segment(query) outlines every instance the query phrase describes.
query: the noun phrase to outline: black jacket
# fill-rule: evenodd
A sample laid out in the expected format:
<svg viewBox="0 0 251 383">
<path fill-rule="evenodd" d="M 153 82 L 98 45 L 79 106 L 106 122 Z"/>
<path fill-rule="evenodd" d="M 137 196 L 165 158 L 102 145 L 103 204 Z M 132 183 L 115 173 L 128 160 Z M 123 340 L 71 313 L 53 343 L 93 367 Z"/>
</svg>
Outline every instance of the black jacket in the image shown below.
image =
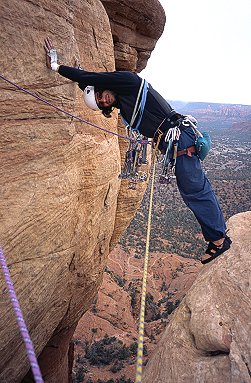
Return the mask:
<svg viewBox="0 0 251 383">
<path fill-rule="evenodd" d="M 78 82 L 79 86 L 82 90 L 88 85 L 105 90 L 110 90 L 115 93 L 117 102 L 116 107 L 119 109 L 122 116 L 126 121 L 130 122 L 136 101 L 141 82 L 141 78 L 137 74 L 126 71 L 102 72 L 90 72 L 79 69 L 66 66 L 60 65 L 58 72 L 61 75 L 75 82 Z M 165 132 L 171 127 L 173 126 L 173 121 L 177 120 L 176 113 L 161 95 L 152 88 L 150 83 L 143 115 L 139 128 L 140 133 L 147 137 L 153 137 L 160 124 L 165 120 L 160 129 Z"/>
</svg>

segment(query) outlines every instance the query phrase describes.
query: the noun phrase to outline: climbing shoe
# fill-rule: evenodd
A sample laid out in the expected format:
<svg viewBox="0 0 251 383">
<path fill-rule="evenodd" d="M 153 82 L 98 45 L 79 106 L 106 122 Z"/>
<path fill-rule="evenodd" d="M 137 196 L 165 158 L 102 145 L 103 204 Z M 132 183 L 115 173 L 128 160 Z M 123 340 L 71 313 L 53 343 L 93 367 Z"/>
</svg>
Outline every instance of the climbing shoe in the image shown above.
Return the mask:
<svg viewBox="0 0 251 383">
<path fill-rule="evenodd" d="M 230 238 L 226 235 L 222 244 L 223 245 L 218 246 L 211 242 L 209 242 L 208 247 L 205 253 L 205 254 L 207 256 L 200 260 L 202 264 L 206 264 L 213 260 L 226 251 L 229 250 L 230 247 L 232 242 Z"/>
</svg>

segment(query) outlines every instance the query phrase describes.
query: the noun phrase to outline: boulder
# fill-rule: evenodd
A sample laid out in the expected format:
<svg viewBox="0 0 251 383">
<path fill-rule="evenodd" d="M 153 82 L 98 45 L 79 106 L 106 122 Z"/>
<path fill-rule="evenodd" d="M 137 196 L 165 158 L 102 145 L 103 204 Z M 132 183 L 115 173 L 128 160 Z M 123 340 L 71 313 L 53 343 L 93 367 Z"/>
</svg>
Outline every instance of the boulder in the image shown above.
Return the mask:
<svg viewBox="0 0 251 383">
<path fill-rule="evenodd" d="M 251 249 L 251 211 L 240 213 L 230 218 L 228 224 L 229 234 L 233 241 L 231 249 L 214 261 L 203 267 L 194 283 L 173 316 L 144 371 L 143 383 L 166 383 L 170 382 L 181 383 L 187 382 L 192 383 L 247 383 L 251 382 L 251 324 L 250 320 L 251 312 L 251 291 L 250 287 Z"/>
</svg>

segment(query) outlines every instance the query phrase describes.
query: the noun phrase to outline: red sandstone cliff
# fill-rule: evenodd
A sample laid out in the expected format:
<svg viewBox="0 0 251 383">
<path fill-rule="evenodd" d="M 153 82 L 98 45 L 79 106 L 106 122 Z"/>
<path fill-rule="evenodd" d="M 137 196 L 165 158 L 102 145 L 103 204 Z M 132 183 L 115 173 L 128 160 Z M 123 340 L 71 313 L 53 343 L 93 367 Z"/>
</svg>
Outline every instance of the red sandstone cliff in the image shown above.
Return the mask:
<svg viewBox="0 0 251 383">
<path fill-rule="evenodd" d="M 0 181 L 1 185 L 0 206 L 1 221 L 0 228 L 0 241 L 9 266 L 16 290 L 39 359 L 45 382 L 68 382 L 67 354 L 70 340 L 79 319 L 88 308 L 96 295 L 99 288 L 113 237 L 113 244 L 130 221 L 144 193 L 145 185 L 141 185 L 137 193 L 127 193 L 126 184 L 118 179 L 121 155 L 117 138 L 75 121 L 24 93 L 1 81 L 0 104 L 1 127 L 0 132 Z M 48 36 L 52 38 L 58 49 L 60 62 L 72 66 L 77 58 L 86 70 L 102 71 L 115 69 L 115 62 L 124 62 L 117 68 L 142 69 L 163 29 L 165 18 L 162 8 L 157 0 L 147 3 L 142 14 L 142 2 L 104 2 L 107 11 L 99 0 L 54 1 L 48 0 L 1 0 L 0 7 L 1 73 L 9 79 L 68 111 L 115 132 L 117 131 L 117 120 L 116 115 L 109 121 L 96 112 L 91 112 L 83 105 L 81 92 L 75 84 L 46 69 L 43 47 L 43 39 Z M 1 301 L 0 332 L 0 382 L 19 383 L 30 368 L 28 363 L 1 273 L 0 278 Z M 120 36 L 121 17 L 126 25 L 123 29 L 126 39 Z M 121 211 L 125 203 L 130 207 L 122 217 Z M 109 18 L 112 12 L 112 32 Z M 159 26 L 152 29 L 153 20 Z M 126 60 L 134 63 L 125 67 Z"/>
<path fill-rule="evenodd" d="M 212 263 L 203 268 L 193 285 L 173 316 L 144 371 L 143 383 L 179 383 L 184 382 L 195 383 L 199 382 L 208 383 L 251 383 L 250 373 L 251 369 L 251 349 L 250 345 L 251 327 L 250 317 L 251 311 L 251 291 L 250 287 L 251 249 L 250 241 L 251 235 L 250 225 L 251 219 L 251 211 L 232 216 L 228 223 L 233 244 L 230 250 Z"/>
</svg>

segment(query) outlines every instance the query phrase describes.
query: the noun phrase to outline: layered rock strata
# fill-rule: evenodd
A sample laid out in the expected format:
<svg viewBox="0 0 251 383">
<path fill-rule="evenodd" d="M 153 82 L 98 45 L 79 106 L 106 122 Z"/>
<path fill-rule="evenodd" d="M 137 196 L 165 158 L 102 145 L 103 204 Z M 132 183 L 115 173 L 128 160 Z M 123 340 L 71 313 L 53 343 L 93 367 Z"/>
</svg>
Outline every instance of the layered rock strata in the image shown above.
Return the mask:
<svg viewBox="0 0 251 383">
<path fill-rule="evenodd" d="M 12 276 L 16 291 L 39 361 L 45 382 L 68 382 L 68 366 L 67 357 L 69 342 L 80 317 L 88 308 L 96 295 L 101 282 L 109 251 L 111 238 L 116 224 L 117 203 L 121 182 L 118 178 L 122 161 L 117 137 L 77 121 L 0 80 L 0 107 L 1 128 L 0 133 L 0 223 L 0 241 Z M 107 120 L 98 113 L 87 110 L 82 101 L 82 94 L 77 85 L 46 69 L 43 41 L 49 35 L 58 49 L 60 63 L 73 66 L 77 59 L 86 70 L 103 71 L 115 70 L 114 47 L 109 18 L 100 0 L 61 0 L 54 2 L 47 0 L 1 0 L 0 5 L 1 74 L 12 81 L 56 105 L 89 121 L 117 133 L 117 116 Z M 4 383 L 19 383 L 30 369 L 3 278 L 0 272 L 0 351 L 0 381 Z M 135 211 L 131 211 L 120 230 L 127 226 Z M 137 193 L 135 209 L 142 197 L 144 190 Z M 30 381 L 28 375 L 23 381 Z"/>
<path fill-rule="evenodd" d="M 139 72 L 145 68 L 150 55 L 163 31 L 165 23 L 165 14 L 163 9 L 158 0 L 149 1 L 141 0 L 101 0 L 109 16 L 114 43 L 116 68 L 119 70 L 129 70 Z"/>
</svg>

